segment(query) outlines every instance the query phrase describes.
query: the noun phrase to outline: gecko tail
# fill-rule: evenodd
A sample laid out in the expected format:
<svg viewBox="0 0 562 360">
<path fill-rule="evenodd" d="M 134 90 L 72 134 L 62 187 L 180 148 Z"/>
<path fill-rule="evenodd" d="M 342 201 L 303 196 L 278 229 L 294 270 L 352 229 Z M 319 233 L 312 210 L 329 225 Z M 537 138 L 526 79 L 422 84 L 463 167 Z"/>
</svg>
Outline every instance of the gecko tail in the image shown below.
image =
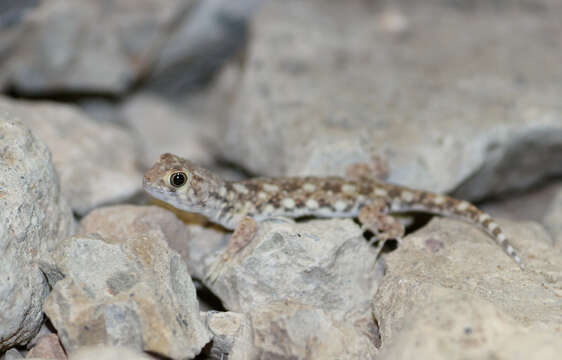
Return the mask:
<svg viewBox="0 0 562 360">
<path fill-rule="evenodd" d="M 525 266 L 515 247 L 511 244 L 507 236 L 496 221 L 489 215 L 472 204 L 466 201 L 453 198 L 448 196 L 408 189 L 402 191 L 399 198 L 395 198 L 391 205 L 391 212 L 416 211 L 422 211 L 432 213 L 443 216 L 455 218 L 476 225 L 493 239 L 503 250 L 522 270 Z M 404 193 L 409 194 L 404 197 Z"/>
</svg>

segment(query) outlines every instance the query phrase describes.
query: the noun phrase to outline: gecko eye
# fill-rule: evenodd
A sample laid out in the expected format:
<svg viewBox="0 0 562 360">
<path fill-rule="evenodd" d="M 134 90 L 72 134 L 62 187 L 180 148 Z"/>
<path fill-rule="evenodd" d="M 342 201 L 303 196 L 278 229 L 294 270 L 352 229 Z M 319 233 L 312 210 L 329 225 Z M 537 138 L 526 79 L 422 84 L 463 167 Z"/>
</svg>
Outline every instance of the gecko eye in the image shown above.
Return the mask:
<svg viewBox="0 0 562 360">
<path fill-rule="evenodd" d="M 187 174 L 184 172 L 175 172 L 170 175 L 169 180 L 170 185 L 177 188 L 182 187 L 187 181 Z"/>
</svg>

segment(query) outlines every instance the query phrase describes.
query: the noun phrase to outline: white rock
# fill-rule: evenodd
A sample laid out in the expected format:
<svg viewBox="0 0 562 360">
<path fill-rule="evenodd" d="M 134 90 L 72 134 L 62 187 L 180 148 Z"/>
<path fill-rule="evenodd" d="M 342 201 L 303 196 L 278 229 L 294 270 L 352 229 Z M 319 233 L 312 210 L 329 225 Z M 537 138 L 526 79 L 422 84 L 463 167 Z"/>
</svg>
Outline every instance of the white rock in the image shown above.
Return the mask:
<svg viewBox="0 0 562 360">
<path fill-rule="evenodd" d="M 72 360 L 145 360 L 156 359 L 146 354 L 127 347 L 103 345 L 104 346 L 91 346 L 83 347 L 69 355 L 69 359 Z"/>
<path fill-rule="evenodd" d="M 169 152 L 181 156 L 199 164 L 210 164 L 213 159 L 213 152 L 209 145 L 211 140 L 204 128 L 208 122 L 199 121 L 189 114 L 182 112 L 155 96 L 143 95 L 134 98 L 126 103 L 121 112 L 121 116 L 130 127 L 143 139 L 146 148 L 144 164 L 147 169 L 159 158 L 160 154 Z"/>
<path fill-rule="evenodd" d="M 62 193 L 76 213 L 83 215 L 97 206 L 126 200 L 139 193 L 142 187 L 142 173 L 140 169 L 140 148 L 131 135 L 119 127 L 109 124 L 100 124 L 93 121 L 76 108 L 71 106 L 44 102 L 13 101 L 0 97 L 0 109 L 14 114 L 31 129 L 34 134 L 45 142 L 52 153 L 53 161 L 61 180 Z"/>
<path fill-rule="evenodd" d="M 51 160 L 50 154 L 44 143 L 37 138 L 20 122 L 4 111 L 0 111 L 0 313 L 0 352 L 13 346 L 26 344 L 39 330 L 43 321 L 42 305 L 48 293 L 48 286 L 37 265 L 37 261 L 48 257 L 59 241 L 71 234 L 73 223 L 71 211 L 61 195 L 59 182 Z"/>
<path fill-rule="evenodd" d="M 369 248 L 358 226 L 349 219 L 333 219 L 331 220 L 317 220 L 301 223 L 292 223 L 264 222 L 260 224 L 258 232 L 248 246 L 223 266 L 216 281 L 208 285 L 219 297 L 227 309 L 239 312 L 248 312 L 258 306 L 288 299 L 323 309 L 345 312 L 370 301 L 377 288 L 377 282 L 381 275 L 375 268 L 376 258 L 373 249 Z M 210 266 L 213 259 L 209 259 Z"/>
<path fill-rule="evenodd" d="M 562 275 L 562 254 L 553 245 L 544 229 L 537 223 L 513 223 L 498 221 L 523 256 L 527 269 L 523 271 L 485 234 L 471 225 L 448 219 L 435 219 L 427 226 L 404 239 L 402 246 L 385 257 L 387 266 L 385 276 L 373 301 L 374 314 L 380 327 L 382 348 L 386 354 L 385 359 L 408 359 L 414 354 L 420 358 L 443 359 L 451 358 L 458 354 L 466 354 L 467 358 L 487 358 L 486 354 L 494 354 L 498 358 L 512 358 L 509 354 L 532 354 L 536 344 L 545 344 L 544 354 L 551 354 L 562 346 L 561 338 L 553 336 L 562 322 Z M 528 357 L 516 355 L 517 360 Z M 527 341 L 516 341 L 528 337 Z"/>
<path fill-rule="evenodd" d="M 257 19 L 247 70 L 235 109 L 230 118 L 222 154 L 258 174 L 271 175 L 345 174 L 346 168 L 353 163 L 370 162 L 374 155 L 386 159 L 390 169 L 388 181 L 440 192 L 450 191 L 462 184 L 456 195 L 474 199 L 515 189 L 523 189 L 547 177 L 562 173 L 562 116 L 560 110 L 562 95 L 561 68 L 554 59 L 562 58 L 562 47 L 552 47 L 549 28 L 559 25 L 558 5 L 554 3 L 543 4 L 545 17 L 539 22 L 533 12 L 505 10 L 504 16 L 494 16 L 483 10 L 476 15 L 437 2 L 393 5 L 406 29 L 390 31 L 382 29 L 376 17 L 389 13 L 384 5 L 376 6 L 364 1 L 333 2 L 288 0 L 267 2 Z M 504 29 L 518 29 L 517 36 Z M 547 59 L 537 66 L 536 58 Z"/>
</svg>

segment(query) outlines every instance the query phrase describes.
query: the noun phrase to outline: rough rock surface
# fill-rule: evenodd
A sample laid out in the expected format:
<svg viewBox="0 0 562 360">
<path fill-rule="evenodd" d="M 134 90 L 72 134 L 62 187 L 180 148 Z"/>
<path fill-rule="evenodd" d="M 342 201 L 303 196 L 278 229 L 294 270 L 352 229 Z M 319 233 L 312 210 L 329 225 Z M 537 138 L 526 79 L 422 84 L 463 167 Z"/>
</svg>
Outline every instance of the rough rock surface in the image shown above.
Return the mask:
<svg viewBox="0 0 562 360">
<path fill-rule="evenodd" d="M 343 316 L 338 322 L 330 312 L 319 308 L 286 300 L 282 302 L 276 302 L 256 309 L 250 313 L 254 334 L 254 344 L 259 358 L 267 359 L 271 358 L 288 359 L 342 359 L 346 358 L 355 359 L 372 359 L 377 352 L 375 345 L 370 336 L 353 322 Z M 366 317 L 370 317 L 370 312 L 366 310 Z"/>
<path fill-rule="evenodd" d="M 243 360 L 256 358 L 257 353 L 255 350 L 253 342 L 253 330 L 249 318 L 243 314 L 231 312 L 217 312 L 212 311 L 202 314 L 206 317 L 205 322 L 213 336 L 213 340 L 212 345 L 208 352 L 208 356 L 213 359 L 220 359 L 227 355 L 229 360 Z"/>
<path fill-rule="evenodd" d="M 540 0 L 527 7 L 523 2 L 497 1 L 493 11 L 482 1 L 470 2 L 473 6 L 455 6 L 459 1 L 434 1 L 428 2 L 394 1 L 391 5 L 359 0 L 341 1 L 268 1 L 258 19 L 245 77 L 236 108 L 226 133 L 225 156 L 259 174 L 275 175 L 294 174 L 344 174 L 347 166 L 357 162 L 370 162 L 374 155 L 386 158 L 390 168 L 389 181 L 442 192 L 450 191 L 462 184 L 456 194 L 464 198 L 479 199 L 486 195 L 524 188 L 550 175 L 562 173 L 562 85 L 558 80 L 562 75 L 558 60 L 562 57 L 560 1 Z"/>
<path fill-rule="evenodd" d="M 211 140 L 206 134 L 211 132 L 206 132 L 204 128 L 205 123 L 199 122 L 184 112 L 182 112 L 155 96 L 143 95 L 134 98 L 126 103 L 121 112 L 121 116 L 129 127 L 135 130 L 139 137 L 143 139 L 146 147 L 144 165 L 148 168 L 159 158 L 160 154 L 169 152 L 181 156 L 199 164 L 211 164 L 213 157 L 213 152 L 210 146 Z"/>
<path fill-rule="evenodd" d="M 129 225 L 130 235 L 126 238 L 111 237 L 111 233 L 122 233 L 110 228 L 117 223 L 109 219 L 106 224 L 99 223 L 99 233 L 107 229 L 106 241 L 100 234 L 86 237 L 72 237 L 61 243 L 53 264 L 44 264 L 42 268 L 54 286 L 45 304 L 45 312 L 59 333 L 65 349 L 71 353 L 83 346 L 101 344 L 122 345 L 176 359 L 185 359 L 194 357 L 208 341 L 210 336 L 200 319 L 195 289 L 182 258 L 174 251 L 169 249 L 165 241 L 166 234 L 160 229 L 147 229 L 146 225 Z"/>
<path fill-rule="evenodd" d="M 333 219 L 331 220 L 316 220 L 302 223 L 280 222 L 273 221 L 261 223 L 257 233 L 251 242 L 230 261 L 220 268 L 218 278 L 208 285 L 221 299 L 228 310 L 240 312 L 248 312 L 257 307 L 277 301 L 290 300 L 328 310 L 348 311 L 370 300 L 376 291 L 377 281 L 381 275 L 376 269 L 375 254 L 364 239 L 359 227 L 350 219 Z M 209 269 L 213 269 L 215 259 L 210 259 Z"/>
<path fill-rule="evenodd" d="M 78 234 L 84 236 L 91 233 L 96 233 L 100 235 L 107 241 L 123 242 L 133 234 L 141 234 L 149 232 L 159 232 L 170 248 L 178 252 L 187 265 L 191 275 L 200 278 L 204 278 L 204 264 L 206 257 L 226 245 L 225 233 L 211 228 L 206 228 L 198 224 L 186 225 L 171 212 L 160 207 L 152 206 L 119 205 L 96 209 L 90 213 L 80 223 Z"/>
<path fill-rule="evenodd" d="M 202 86 L 207 84 L 226 62 L 244 52 L 249 31 L 249 21 L 255 9 L 263 0 L 206 0 L 199 2 L 192 12 L 179 23 L 161 51 L 147 85 L 167 97 L 176 97 L 187 92 L 191 93 Z"/>
<path fill-rule="evenodd" d="M 47 146 L 19 121 L 10 114 L 0 110 L 0 255 L 0 351 L 5 350 L 15 345 L 28 343 L 39 330 L 43 321 L 42 305 L 48 293 L 48 286 L 37 265 L 38 260 L 48 256 L 60 240 L 70 235 L 73 224 L 71 211 L 61 195 L 59 182 Z"/>
<path fill-rule="evenodd" d="M 14 348 L 12 348 L 8 350 L 1 356 L 0 357 L 1 360 L 19 360 L 24 358 L 24 357 L 19 351 Z"/>
<path fill-rule="evenodd" d="M 128 199 L 141 191 L 142 181 L 142 173 L 139 168 L 140 158 L 140 148 L 131 135 L 119 128 L 110 124 L 101 124 L 94 122 L 74 107 L 44 102 L 13 101 L 0 97 L 0 109 L 16 115 L 40 138 L 48 145 L 53 157 L 53 162 L 60 177 L 62 193 L 68 200 L 73 210 L 82 216 L 95 207 Z"/>
<path fill-rule="evenodd" d="M 382 347 L 387 359 L 408 359 L 414 354 L 421 358 L 453 358 L 462 353 L 471 358 L 510 358 L 514 353 L 531 354 L 534 345 L 541 346 L 544 354 L 552 354 L 562 347 L 562 341 L 555 336 L 562 322 L 562 253 L 553 247 L 548 235 L 538 223 L 514 223 L 500 221 L 501 225 L 522 254 L 527 267 L 525 271 L 521 270 L 484 234 L 470 225 L 447 219 L 436 219 L 419 231 L 405 238 L 402 246 L 385 258 L 387 266 L 384 279 L 373 301 L 374 314 L 380 327 Z M 527 357 L 518 355 L 514 358 L 523 359 Z"/>
<path fill-rule="evenodd" d="M 156 0 L 121 0 L 74 2 L 63 0 L 53 0 L 40 3 L 8 28 L 4 29 L 0 41 L 3 48 L 3 64 L 0 74 L 0 81 L 4 87 L 11 87 L 20 93 L 31 94 L 74 92 L 118 95 L 126 91 L 145 75 L 165 44 L 176 22 L 187 15 L 197 0 L 172 0 L 164 2 Z"/>
<path fill-rule="evenodd" d="M 452 301 L 434 302 L 418 309 L 409 315 L 405 326 L 397 336 L 394 343 L 380 355 L 380 359 L 385 360 L 427 359 L 447 359 L 458 358 L 460 353 L 465 359 L 527 359 L 554 360 L 559 359 L 562 349 L 562 344 L 559 334 L 549 331 L 530 331 L 516 321 L 509 315 L 488 302 L 469 296 Z"/>
<path fill-rule="evenodd" d="M 26 358 L 41 358 L 45 359 L 66 360 L 67 357 L 60 343 L 58 336 L 55 334 L 51 334 L 40 337 L 34 347 L 27 353 Z"/>
<path fill-rule="evenodd" d="M 562 184 L 558 185 L 558 190 L 553 199 L 543 219 L 543 223 L 552 236 L 556 246 L 562 250 Z"/>
<path fill-rule="evenodd" d="M 81 348 L 70 356 L 70 360 L 144 360 L 157 359 L 156 357 L 152 357 L 146 354 L 127 347 L 117 346 L 111 346 L 106 345 L 102 346 L 95 346 L 83 347 Z"/>
</svg>

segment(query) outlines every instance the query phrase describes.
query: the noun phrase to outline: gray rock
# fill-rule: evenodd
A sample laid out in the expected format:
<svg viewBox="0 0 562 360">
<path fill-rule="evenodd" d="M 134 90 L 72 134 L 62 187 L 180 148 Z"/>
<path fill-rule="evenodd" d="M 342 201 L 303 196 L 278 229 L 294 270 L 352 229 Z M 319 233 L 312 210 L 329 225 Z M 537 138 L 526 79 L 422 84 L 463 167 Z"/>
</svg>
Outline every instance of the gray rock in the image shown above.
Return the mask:
<svg viewBox="0 0 562 360">
<path fill-rule="evenodd" d="M 165 233 L 158 229 L 144 231 L 146 227 L 141 225 L 135 229 L 133 225 L 128 238 L 103 237 L 99 234 L 86 237 L 70 237 L 59 247 L 55 261 L 42 267 L 51 283 L 56 283 L 45 304 L 45 312 L 59 333 L 65 349 L 71 353 L 84 346 L 101 344 L 126 346 L 175 359 L 186 359 L 194 357 L 209 340 L 210 336 L 200 319 L 195 290 L 184 263 L 178 254 L 167 246 Z M 118 222 L 113 219 L 104 224 L 100 223 L 100 232 Z M 131 217 L 122 211 L 121 219 Z"/>
<path fill-rule="evenodd" d="M 168 97 L 177 97 L 182 94 L 192 92 L 208 84 L 217 74 L 223 65 L 245 51 L 249 33 L 249 21 L 255 10 L 263 0 L 207 0 L 199 2 L 192 12 L 178 23 L 176 28 L 162 49 L 147 85 Z"/>
<path fill-rule="evenodd" d="M 24 358 L 24 357 L 19 351 L 14 348 L 7 350 L 0 358 L 2 360 L 19 360 Z"/>
<path fill-rule="evenodd" d="M 218 360 L 227 356 L 229 360 L 238 360 L 253 359 L 257 357 L 257 352 L 254 346 L 253 339 L 253 330 L 248 316 L 239 313 L 210 311 L 204 314 L 206 324 L 213 335 L 213 341 L 208 353 L 209 358 Z"/>
<path fill-rule="evenodd" d="M 206 323 L 213 335 L 213 342 L 208 354 L 210 359 L 222 359 L 226 355 L 231 359 L 370 359 L 377 353 L 376 344 L 372 337 L 377 331 L 371 312 L 368 308 L 355 309 L 363 312 L 362 319 L 369 319 L 370 326 L 366 328 L 355 314 L 337 314 L 287 299 L 283 301 L 275 302 L 252 309 L 248 314 L 210 312 L 206 314 Z"/>
<path fill-rule="evenodd" d="M 121 112 L 121 116 L 129 127 L 135 130 L 139 137 L 143 139 L 146 149 L 143 163 L 147 169 L 157 160 L 161 154 L 169 152 L 181 156 L 199 164 L 210 164 L 213 159 L 213 148 L 209 145 L 214 141 L 207 135 L 213 132 L 203 130 L 206 123 L 197 121 L 188 113 L 182 112 L 155 96 L 142 95 L 134 98 L 126 103 Z"/>
<path fill-rule="evenodd" d="M 70 360 L 144 360 L 157 359 L 157 357 L 152 357 L 146 354 L 127 347 L 102 345 L 104 346 L 94 346 L 82 347 L 77 351 L 70 355 Z"/>
<path fill-rule="evenodd" d="M 389 8 L 363 1 L 334 2 L 289 0 L 268 2 L 257 19 L 255 36 L 238 102 L 225 135 L 224 155 L 256 173 L 269 175 L 302 174 L 344 174 L 347 166 L 359 162 L 370 162 L 374 155 L 386 159 L 390 169 L 388 181 L 441 192 L 450 191 L 460 186 L 456 195 L 474 199 L 515 189 L 523 189 L 549 176 L 562 173 L 562 114 L 560 110 L 562 95 L 562 70 L 556 59 L 562 58 L 562 47 L 551 45 L 558 42 L 559 21 L 562 10 L 559 2 L 542 0 L 532 10 L 519 3 L 501 2 L 501 13 L 480 5 L 469 11 L 437 0 L 420 4 L 407 1 L 393 2 Z"/>
<path fill-rule="evenodd" d="M 351 219 L 334 219 L 330 220 L 316 220 L 303 223 L 294 223 L 262 222 L 257 233 L 251 242 L 230 261 L 219 268 L 218 277 L 208 285 L 222 301 L 228 310 L 246 313 L 259 306 L 289 299 L 304 304 L 327 310 L 346 312 L 370 301 L 376 290 L 378 281 L 382 274 L 375 270 L 376 256 L 363 237 L 359 227 Z M 208 258 L 209 269 L 213 269 L 216 259 Z"/>
<path fill-rule="evenodd" d="M 1 41 L 11 50 L 5 58 L 0 74 L 4 87 L 10 86 L 19 93 L 32 94 L 71 92 L 112 94 L 117 95 L 126 92 L 133 84 L 146 75 L 174 28 L 174 24 L 186 16 L 197 0 L 172 0 L 164 2 L 153 0 L 132 1 L 128 0 L 113 0 L 101 2 L 70 2 L 63 0 L 46 1 L 30 11 L 11 32 L 3 35 Z"/>
<path fill-rule="evenodd" d="M 557 188 L 557 192 L 554 196 L 552 201 L 543 219 L 543 223 L 552 236 L 556 246 L 561 249 L 562 245 L 562 184 L 558 184 Z"/>
<path fill-rule="evenodd" d="M 53 155 L 53 161 L 61 180 L 61 188 L 64 195 L 76 213 L 83 215 L 97 206 L 127 200 L 140 192 L 142 187 L 142 173 L 139 168 L 140 158 L 140 148 L 131 135 L 119 127 L 108 124 L 100 124 L 91 120 L 75 107 L 44 102 L 13 101 L 0 97 L 0 109 L 17 116 L 40 138 L 46 143 Z"/>
<path fill-rule="evenodd" d="M 366 333 L 359 330 L 355 323 L 344 317 L 335 322 L 333 315 L 325 310 L 287 300 L 256 309 L 249 314 L 252 322 L 254 345 L 258 355 L 254 358 L 267 359 L 273 358 L 278 359 L 374 359 L 377 352 L 374 344 Z M 372 316 L 368 310 L 365 315 Z"/>
<path fill-rule="evenodd" d="M 61 195 L 59 181 L 52 163 L 50 154 L 45 144 L 34 136 L 30 130 L 8 113 L 0 110 L 0 251 L 2 260 L 0 262 L 0 352 L 16 345 L 27 344 L 39 330 L 43 321 L 42 305 L 48 293 L 48 286 L 37 265 L 38 260 L 49 257 L 50 253 L 61 239 L 70 235 L 73 224 L 73 218 L 69 207 Z"/>
<path fill-rule="evenodd" d="M 555 249 L 543 228 L 538 223 L 514 223 L 499 221 L 514 244 L 519 248 L 527 267 L 523 271 L 480 231 L 470 225 L 447 219 L 435 219 L 427 226 L 404 239 L 401 247 L 385 257 L 387 266 L 384 279 L 373 301 L 374 314 L 380 327 L 382 347 L 386 354 L 386 359 L 408 359 L 413 354 L 420 358 L 447 359 L 462 353 L 469 358 L 487 358 L 486 354 L 494 354 L 498 358 L 529 358 L 518 354 L 530 355 L 538 349 L 531 347 L 542 343 L 545 347 L 542 354 L 551 354 L 562 347 L 562 340 L 553 336 L 562 321 L 562 301 L 560 297 L 562 286 L 562 255 L 559 249 Z"/>
</svg>

